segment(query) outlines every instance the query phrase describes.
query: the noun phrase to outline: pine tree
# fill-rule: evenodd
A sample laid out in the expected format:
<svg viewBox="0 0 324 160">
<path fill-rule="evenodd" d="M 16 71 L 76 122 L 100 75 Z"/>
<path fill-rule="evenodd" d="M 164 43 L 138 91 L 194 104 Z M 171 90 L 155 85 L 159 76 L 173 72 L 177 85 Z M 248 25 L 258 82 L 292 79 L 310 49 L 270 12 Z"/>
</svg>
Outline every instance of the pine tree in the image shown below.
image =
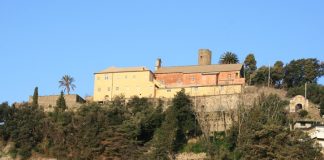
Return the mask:
<svg viewBox="0 0 324 160">
<path fill-rule="evenodd" d="M 290 88 L 294 87 L 303 86 L 306 82 L 311 83 L 317 83 L 318 77 L 319 79 L 322 75 L 322 68 L 323 64 L 321 64 L 319 60 L 314 58 L 309 58 L 307 59 L 303 59 L 293 60 L 288 64 L 285 66 L 284 71 L 284 76 L 283 81 L 285 85 L 285 87 Z"/>
<path fill-rule="evenodd" d="M 247 55 L 247 56 L 244 62 L 245 72 L 245 78 L 247 83 L 250 84 L 251 84 L 251 74 L 252 74 L 256 71 L 257 67 L 256 65 L 257 63 L 255 59 L 254 54 L 251 54 Z"/>
<path fill-rule="evenodd" d="M 253 74 L 251 79 L 251 84 L 254 85 L 266 85 L 268 76 L 268 69 L 269 71 L 268 67 L 264 66 L 262 66 L 256 70 Z"/>
<path fill-rule="evenodd" d="M 271 72 L 271 79 L 273 83 L 274 86 L 277 87 L 281 87 L 282 82 L 284 75 L 284 65 L 282 61 L 276 61 L 272 69 L 271 70 L 272 74 Z"/>
</svg>

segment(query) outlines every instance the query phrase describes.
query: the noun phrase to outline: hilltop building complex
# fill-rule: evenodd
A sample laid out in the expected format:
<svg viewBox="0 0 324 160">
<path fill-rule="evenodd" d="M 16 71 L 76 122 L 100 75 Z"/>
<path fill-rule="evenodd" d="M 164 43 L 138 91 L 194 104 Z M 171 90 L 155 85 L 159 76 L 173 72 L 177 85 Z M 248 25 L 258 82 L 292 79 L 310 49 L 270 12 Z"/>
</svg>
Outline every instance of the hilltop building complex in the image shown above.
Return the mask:
<svg viewBox="0 0 324 160">
<path fill-rule="evenodd" d="M 207 49 L 200 49 L 198 56 L 198 65 L 166 67 L 162 66 L 162 62 L 161 59 L 157 59 L 154 72 L 144 67 L 130 67 L 124 68 L 110 67 L 94 74 L 95 79 L 94 82 L 94 101 L 100 102 L 112 100 L 115 96 L 124 95 L 126 99 L 135 96 L 153 98 L 172 98 L 176 93 L 182 89 L 185 89 L 186 93 L 192 96 L 208 96 L 224 94 L 232 94 L 241 93 L 246 80 L 243 77 L 243 64 L 211 64 L 212 55 L 211 51 Z"/>
</svg>

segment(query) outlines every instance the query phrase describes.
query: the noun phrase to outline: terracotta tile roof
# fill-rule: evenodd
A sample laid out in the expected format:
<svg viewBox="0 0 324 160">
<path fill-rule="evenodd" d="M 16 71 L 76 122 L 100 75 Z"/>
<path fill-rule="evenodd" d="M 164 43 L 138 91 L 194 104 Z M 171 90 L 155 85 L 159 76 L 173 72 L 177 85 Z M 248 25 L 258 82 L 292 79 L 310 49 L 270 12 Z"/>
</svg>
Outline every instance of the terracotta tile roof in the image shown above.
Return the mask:
<svg viewBox="0 0 324 160">
<path fill-rule="evenodd" d="M 166 67 L 162 67 L 158 69 L 158 70 L 154 72 L 158 74 L 169 73 L 207 73 L 218 72 L 235 71 L 239 71 L 242 69 L 243 65 L 241 64 L 215 64 L 213 65 L 204 65 L 186 66 L 182 66 Z"/>
<path fill-rule="evenodd" d="M 110 67 L 108 68 L 103 70 L 99 72 L 96 72 L 100 74 L 101 73 L 110 73 L 125 72 L 135 72 L 144 71 L 148 71 L 150 70 L 145 67 Z"/>
</svg>

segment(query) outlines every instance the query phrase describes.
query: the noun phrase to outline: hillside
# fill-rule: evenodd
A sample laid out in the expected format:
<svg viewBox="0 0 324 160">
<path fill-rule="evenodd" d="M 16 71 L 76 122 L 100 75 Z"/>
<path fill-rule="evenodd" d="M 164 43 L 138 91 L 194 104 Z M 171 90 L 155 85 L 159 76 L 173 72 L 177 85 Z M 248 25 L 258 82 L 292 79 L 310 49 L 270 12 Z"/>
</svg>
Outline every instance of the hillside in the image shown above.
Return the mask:
<svg viewBox="0 0 324 160">
<path fill-rule="evenodd" d="M 316 148 L 312 148 L 312 143 L 305 143 L 294 140 L 304 138 L 303 134 L 296 131 L 289 131 L 287 126 L 288 118 L 285 113 L 287 112 L 287 102 L 286 91 L 270 88 L 246 87 L 243 94 L 195 97 L 190 97 L 183 91 L 179 92 L 174 99 L 169 99 L 168 103 L 161 101 L 152 101 L 146 98 L 133 97 L 128 103 L 122 97 L 118 97 L 108 105 L 92 103 L 84 105 L 76 112 L 66 111 L 65 103 L 59 102 L 53 112 L 46 113 L 36 107 L 26 106 L 19 108 L 11 107 L 4 103 L 0 107 L 1 116 L 7 121 L 4 128 L 0 127 L 1 134 L 3 139 L 1 156 L 8 159 L 8 155 L 33 159 L 47 159 L 42 157 L 54 157 L 71 159 L 80 158 L 102 159 L 104 157 L 109 157 L 113 159 L 128 159 L 132 157 L 136 159 L 156 159 L 162 157 L 168 158 L 168 156 L 180 153 L 179 157 L 195 157 L 191 152 L 200 153 L 196 156 L 219 157 L 247 157 L 260 145 L 264 147 L 270 145 L 265 141 L 284 141 L 284 144 L 295 143 L 301 144 L 294 146 L 285 145 L 284 150 L 298 150 L 305 145 L 310 149 L 306 152 L 314 152 L 313 156 L 317 156 Z M 258 141 L 252 142 L 245 139 L 255 140 L 255 136 L 268 132 L 277 135 L 283 134 L 288 137 L 280 140 L 280 137 L 264 135 L 262 143 Z M 308 118 L 320 120 L 319 112 L 315 105 L 311 104 Z M 277 156 L 284 153 L 268 150 Z M 168 106 L 163 112 L 162 106 Z M 291 153 L 296 156 L 300 153 Z M 61 96 L 60 101 L 65 101 Z M 284 145 L 282 144 L 270 144 L 274 145 Z M 193 139 L 190 143 L 186 142 Z M 240 111 L 237 109 L 245 109 Z"/>
<path fill-rule="evenodd" d="M 249 86 L 245 88 L 243 98 L 245 102 L 250 100 L 253 99 L 257 98 L 260 94 L 264 93 L 265 95 L 276 94 L 282 99 L 285 100 L 289 101 L 292 99 L 286 96 L 287 92 L 287 91 L 283 89 L 278 89 L 265 87 L 261 87 Z M 323 120 L 320 115 L 319 105 L 317 105 L 309 101 L 309 108 L 308 113 L 309 113 L 307 118 L 310 119 L 318 121 L 323 121 Z M 295 118 L 297 118 L 295 114 Z"/>
</svg>

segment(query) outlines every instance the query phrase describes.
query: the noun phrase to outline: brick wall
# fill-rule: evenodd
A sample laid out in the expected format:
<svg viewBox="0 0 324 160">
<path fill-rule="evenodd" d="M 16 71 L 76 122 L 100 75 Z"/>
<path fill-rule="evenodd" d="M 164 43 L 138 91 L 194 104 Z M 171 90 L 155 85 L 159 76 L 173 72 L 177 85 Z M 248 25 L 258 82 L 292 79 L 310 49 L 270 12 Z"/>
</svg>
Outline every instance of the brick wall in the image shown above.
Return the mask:
<svg viewBox="0 0 324 160">
<path fill-rule="evenodd" d="M 160 82 L 168 87 L 181 87 L 196 86 L 200 86 L 221 85 L 228 85 L 239 84 L 244 85 L 245 81 L 243 77 L 242 79 L 239 71 L 233 71 L 231 72 L 222 72 L 218 74 L 212 74 L 192 73 L 186 73 L 188 74 L 180 73 L 175 73 L 159 74 L 155 74 L 156 80 Z"/>
</svg>

